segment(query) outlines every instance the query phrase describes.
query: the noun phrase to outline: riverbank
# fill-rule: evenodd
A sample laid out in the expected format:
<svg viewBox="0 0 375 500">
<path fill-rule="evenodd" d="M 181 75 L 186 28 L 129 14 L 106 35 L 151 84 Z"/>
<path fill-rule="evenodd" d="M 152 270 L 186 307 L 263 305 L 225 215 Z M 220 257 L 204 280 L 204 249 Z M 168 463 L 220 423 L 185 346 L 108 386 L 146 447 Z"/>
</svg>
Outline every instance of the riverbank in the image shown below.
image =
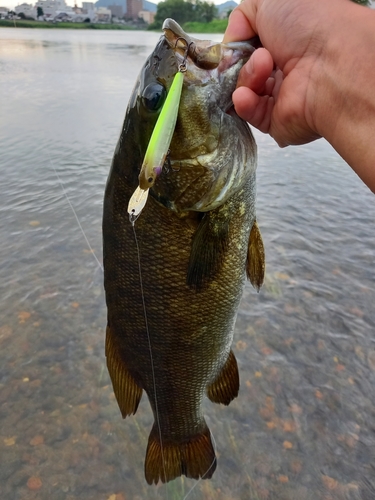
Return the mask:
<svg viewBox="0 0 375 500">
<path fill-rule="evenodd" d="M 0 20 L 0 27 L 25 28 L 35 28 L 50 29 L 54 28 L 75 29 L 89 29 L 112 30 L 132 30 L 137 29 L 131 26 L 121 24 L 117 24 L 107 23 L 109 24 L 95 23 L 57 22 L 57 23 L 41 21 L 17 20 Z"/>
<path fill-rule="evenodd" d="M 228 19 L 215 19 L 209 23 L 193 22 L 188 22 L 183 25 L 183 29 L 188 33 L 224 33 L 227 27 Z"/>
<path fill-rule="evenodd" d="M 141 28 L 122 24 L 107 23 L 109 24 L 94 23 L 57 22 L 57 23 L 41 21 L 21 20 L 0 20 L 0 27 L 38 28 L 47 29 L 57 28 L 72 29 L 89 29 L 112 30 L 136 30 Z M 184 30 L 189 33 L 224 33 L 227 26 L 228 19 L 217 19 L 208 23 L 192 22 L 188 22 L 183 25 Z"/>
</svg>

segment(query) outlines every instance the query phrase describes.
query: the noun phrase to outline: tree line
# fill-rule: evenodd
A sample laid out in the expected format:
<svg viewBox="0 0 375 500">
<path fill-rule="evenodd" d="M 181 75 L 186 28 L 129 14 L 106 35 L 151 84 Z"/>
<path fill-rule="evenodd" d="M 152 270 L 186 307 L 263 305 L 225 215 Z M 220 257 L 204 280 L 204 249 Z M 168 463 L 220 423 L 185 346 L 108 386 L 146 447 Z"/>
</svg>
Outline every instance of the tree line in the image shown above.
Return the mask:
<svg viewBox="0 0 375 500">
<path fill-rule="evenodd" d="M 175 20 L 181 25 L 187 22 L 198 22 L 207 23 L 218 17 L 218 10 L 213 3 L 201 0 L 165 0 L 158 3 L 154 22 L 149 27 L 149 29 L 157 30 L 161 29 L 164 20 L 169 17 Z M 370 5 L 371 1 L 369 0 L 352 0 L 356 3 L 364 5 Z M 230 12 L 228 12 L 229 17 Z"/>
<path fill-rule="evenodd" d="M 164 0 L 158 4 L 154 22 L 148 27 L 151 29 L 161 29 L 163 23 L 166 18 L 171 18 L 178 22 L 181 25 L 187 22 L 195 21 L 200 22 L 207 23 L 218 17 L 218 10 L 214 4 L 210 2 L 199 0 Z"/>
</svg>

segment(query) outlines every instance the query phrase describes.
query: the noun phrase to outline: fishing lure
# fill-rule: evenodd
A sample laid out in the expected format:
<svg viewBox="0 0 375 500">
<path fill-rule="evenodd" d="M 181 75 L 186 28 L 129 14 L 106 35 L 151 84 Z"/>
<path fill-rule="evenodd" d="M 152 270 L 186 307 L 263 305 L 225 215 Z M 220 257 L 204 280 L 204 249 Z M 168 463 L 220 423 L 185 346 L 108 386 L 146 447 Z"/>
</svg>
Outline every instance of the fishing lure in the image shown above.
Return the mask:
<svg viewBox="0 0 375 500">
<path fill-rule="evenodd" d="M 152 133 L 151 138 L 146 151 L 139 177 L 139 185 L 130 199 L 128 206 L 129 219 L 133 226 L 143 209 L 147 201 L 149 190 L 154 184 L 157 177 L 160 174 L 168 153 L 176 123 L 181 95 L 183 82 L 183 73 L 187 69 L 183 62 L 179 67 L 178 71 L 175 75 L 164 104 Z"/>
</svg>

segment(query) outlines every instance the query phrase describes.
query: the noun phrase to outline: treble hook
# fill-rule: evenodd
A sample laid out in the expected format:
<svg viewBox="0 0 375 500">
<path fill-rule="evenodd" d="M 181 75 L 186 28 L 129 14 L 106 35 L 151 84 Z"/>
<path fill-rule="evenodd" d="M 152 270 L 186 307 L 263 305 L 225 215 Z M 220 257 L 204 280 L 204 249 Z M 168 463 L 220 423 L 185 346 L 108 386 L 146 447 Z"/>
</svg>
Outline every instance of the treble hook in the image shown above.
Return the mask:
<svg viewBox="0 0 375 500">
<path fill-rule="evenodd" d="M 187 69 L 186 67 L 186 63 L 190 47 L 195 43 L 193 42 L 188 43 L 188 42 L 185 38 L 181 37 L 178 37 L 175 43 L 175 48 L 177 48 L 177 45 L 180 40 L 185 44 L 185 52 L 182 63 L 178 66 L 178 70 L 183 73 L 184 71 L 185 73 Z"/>
</svg>

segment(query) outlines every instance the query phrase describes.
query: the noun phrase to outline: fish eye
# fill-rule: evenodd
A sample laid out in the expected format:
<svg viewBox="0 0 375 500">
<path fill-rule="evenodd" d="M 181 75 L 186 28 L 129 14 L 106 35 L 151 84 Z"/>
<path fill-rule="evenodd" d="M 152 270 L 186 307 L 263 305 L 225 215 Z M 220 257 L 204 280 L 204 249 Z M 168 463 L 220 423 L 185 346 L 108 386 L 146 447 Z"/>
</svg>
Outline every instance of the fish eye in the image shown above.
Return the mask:
<svg viewBox="0 0 375 500">
<path fill-rule="evenodd" d="M 165 88 L 159 83 L 152 83 L 147 85 L 143 91 L 142 96 L 142 102 L 146 109 L 150 111 L 158 111 L 161 107 L 165 100 L 166 92 Z"/>
</svg>

